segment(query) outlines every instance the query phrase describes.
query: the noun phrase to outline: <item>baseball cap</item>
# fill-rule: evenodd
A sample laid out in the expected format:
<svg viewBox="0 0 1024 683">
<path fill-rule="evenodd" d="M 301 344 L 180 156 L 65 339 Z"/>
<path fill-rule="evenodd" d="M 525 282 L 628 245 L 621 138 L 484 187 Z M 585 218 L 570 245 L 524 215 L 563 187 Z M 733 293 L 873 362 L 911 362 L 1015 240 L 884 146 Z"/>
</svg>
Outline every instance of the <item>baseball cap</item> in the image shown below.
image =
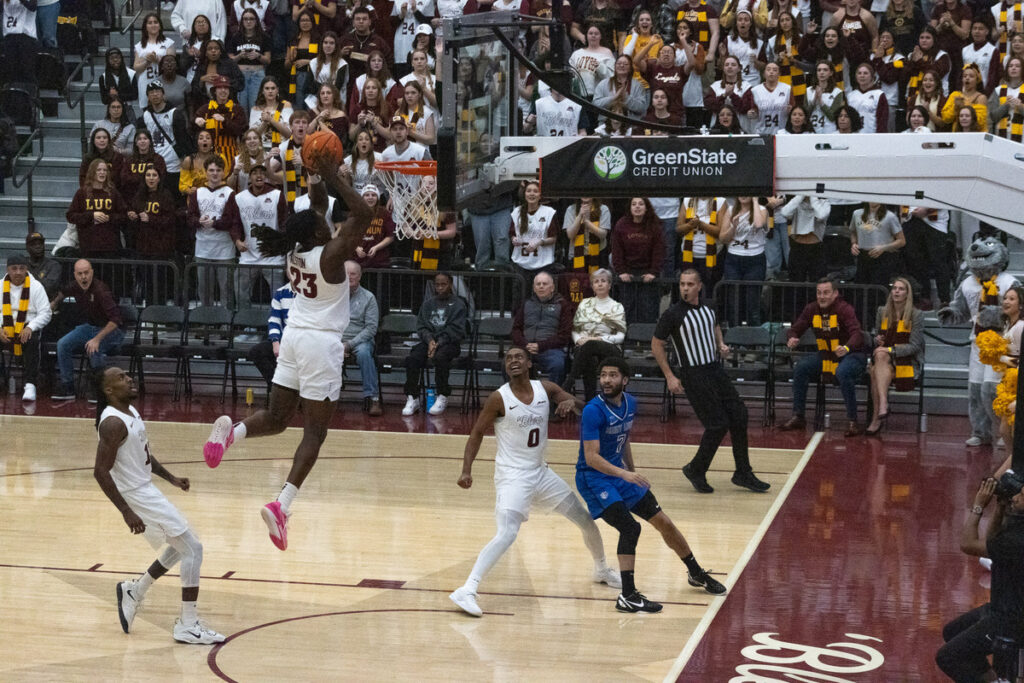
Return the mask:
<svg viewBox="0 0 1024 683">
<path fill-rule="evenodd" d="M 399 124 L 405 127 L 409 127 L 408 126 L 406 119 L 399 115 L 395 115 L 391 120 L 389 128 Z"/>
<path fill-rule="evenodd" d="M 164 91 L 164 86 L 161 80 L 154 80 L 149 83 L 146 88 L 147 93 L 154 90 L 159 90 Z"/>
<path fill-rule="evenodd" d="M 429 35 L 433 34 L 433 30 L 431 26 L 427 24 L 419 24 L 416 28 L 413 35 Z"/>
<path fill-rule="evenodd" d="M 30 243 L 34 241 L 45 241 L 45 238 L 40 232 L 36 231 L 28 234 L 26 238 L 26 244 Z"/>
<path fill-rule="evenodd" d="M 211 84 L 211 88 L 216 88 L 223 87 L 230 88 L 231 84 L 228 78 L 222 75 L 217 75 L 213 80 Z"/>
<path fill-rule="evenodd" d="M 16 266 L 14 265 L 28 266 L 29 262 L 26 256 L 19 254 L 11 254 L 7 259 L 7 266 Z"/>
</svg>

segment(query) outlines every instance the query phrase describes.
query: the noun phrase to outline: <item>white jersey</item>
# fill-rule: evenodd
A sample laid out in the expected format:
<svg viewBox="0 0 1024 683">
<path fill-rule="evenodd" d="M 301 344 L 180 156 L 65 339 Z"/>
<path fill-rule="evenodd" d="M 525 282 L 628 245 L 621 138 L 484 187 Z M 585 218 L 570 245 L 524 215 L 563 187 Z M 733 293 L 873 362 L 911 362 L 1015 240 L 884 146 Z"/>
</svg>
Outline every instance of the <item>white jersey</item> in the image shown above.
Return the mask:
<svg viewBox="0 0 1024 683">
<path fill-rule="evenodd" d="M 238 208 L 244 235 L 244 240 L 248 249 L 240 253 L 239 264 L 284 265 L 284 256 L 263 256 L 259 250 L 257 239 L 252 234 L 252 228 L 257 227 L 268 227 L 276 231 L 282 229 L 278 224 L 278 211 L 282 190 L 276 189 L 255 196 L 249 189 L 235 195 L 235 201 Z"/>
<path fill-rule="evenodd" d="M 549 230 L 555 219 L 556 211 L 552 207 L 542 205 L 533 213 L 527 215 L 527 229 L 525 233 L 520 233 L 519 224 L 521 212 L 521 207 L 517 206 L 511 211 L 512 232 L 520 240 L 529 242 L 542 240 L 548 236 Z M 555 244 L 539 246 L 536 252 L 531 251 L 527 254 L 525 245 L 513 247 L 511 258 L 514 263 L 527 270 L 535 270 L 553 263 L 555 258 Z"/>
<path fill-rule="evenodd" d="M 727 38 L 726 43 L 729 55 L 737 58 L 740 63 L 742 80 L 751 88 L 763 82 L 760 73 L 755 63 L 763 45 L 763 41 L 758 38 L 756 48 L 747 41 L 735 38 L 730 34 Z"/>
<path fill-rule="evenodd" d="M 293 205 L 292 213 L 297 213 L 304 210 L 310 209 L 312 205 L 311 197 L 307 194 L 301 196 L 296 199 Z M 328 204 L 325 219 L 330 226 L 334 215 L 336 199 L 328 194 Z"/>
<path fill-rule="evenodd" d="M 553 97 L 541 97 L 535 102 L 536 120 L 536 134 L 540 136 L 577 136 L 579 131 L 580 107 L 566 98 L 557 103 Z"/>
<path fill-rule="evenodd" d="M 863 123 L 860 133 L 873 133 L 877 132 L 878 116 L 878 109 L 882 100 L 886 99 L 883 92 L 879 87 L 863 92 L 857 88 L 853 88 L 846 93 L 847 103 L 859 113 Z"/>
<path fill-rule="evenodd" d="M 168 173 L 180 173 L 180 159 L 174 148 L 173 114 L 175 109 L 167 105 L 162 112 L 156 113 L 148 106 L 143 112 L 142 119 L 146 129 L 150 132 L 154 150 L 164 159 Z"/>
<path fill-rule="evenodd" d="M 843 90 L 838 87 L 827 93 L 823 92 L 819 102 L 815 105 L 814 100 L 814 88 L 808 85 L 807 94 L 807 100 L 810 111 L 810 121 L 815 133 L 822 134 L 829 134 L 838 132 L 836 123 L 825 114 L 824 109 L 832 107 L 837 97 L 843 96 Z"/>
<path fill-rule="evenodd" d="M 347 280 L 337 283 L 328 283 L 324 277 L 321 268 L 321 257 L 324 247 L 318 246 L 306 252 L 292 251 L 287 258 L 287 275 L 296 294 L 288 316 L 287 328 L 302 328 L 336 333 L 340 339 L 349 323 L 349 286 Z"/>
<path fill-rule="evenodd" d="M 530 384 L 533 391 L 533 402 L 526 404 L 517 399 L 508 383 L 501 386 L 498 391 L 502 398 L 504 407 L 504 416 L 496 419 L 494 423 L 494 430 L 497 443 L 497 451 L 495 461 L 495 477 L 504 469 L 529 470 L 546 466 L 545 460 L 550 404 L 548 396 L 541 381 L 531 380 Z"/>
<path fill-rule="evenodd" d="M 22 34 L 26 35 L 34 39 L 37 38 L 36 11 L 28 9 L 20 0 L 11 0 L 3 3 L 3 36 Z"/>
<path fill-rule="evenodd" d="M 391 17 L 401 17 L 401 10 L 403 5 L 407 5 L 407 10 L 405 16 L 396 27 L 393 42 L 393 54 L 395 63 L 404 63 L 412 48 L 414 41 L 416 28 L 420 25 L 415 15 L 416 10 L 426 17 L 433 17 L 436 12 L 434 0 L 406 0 L 394 2 Z"/>
<path fill-rule="evenodd" d="M 147 103 L 147 86 L 152 82 L 159 79 L 159 61 L 155 62 L 147 61 L 144 69 L 137 72 L 138 103 Z M 168 37 L 159 43 L 150 41 L 144 48 L 140 40 L 134 47 L 134 55 L 136 59 L 152 54 L 160 58 L 167 54 L 169 50 L 174 49 L 174 41 Z"/>
<path fill-rule="evenodd" d="M 737 227 L 734 238 L 728 245 L 728 253 L 737 256 L 757 256 L 764 253 L 766 240 L 767 226 L 757 227 L 753 225 L 751 212 L 748 211 L 732 218 Z"/>
<path fill-rule="evenodd" d="M 200 226 L 196 232 L 194 253 L 197 258 L 224 260 L 235 258 L 236 248 L 233 240 L 228 231 Z M 226 205 L 233 192 L 231 188 L 225 185 L 214 190 L 204 186 L 197 189 L 196 198 L 200 217 L 207 217 L 214 220 L 219 220 L 222 216 Z"/>
<path fill-rule="evenodd" d="M 791 87 L 787 84 L 779 82 L 773 90 L 768 90 L 765 84 L 761 84 L 752 88 L 751 92 L 758 115 L 755 126 L 755 134 L 774 134 L 781 128 L 785 127 L 787 115 L 787 109 L 791 99 Z"/>
<path fill-rule="evenodd" d="M 987 80 L 992 60 L 997 58 L 998 52 L 996 46 L 988 42 L 984 42 L 980 48 L 974 48 L 973 42 L 962 48 L 962 52 L 963 64 L 974 64 L 978 66 L 981 74 L 981 86 L 978 90 L 984 90 L 987 86 Z"/>
<path fill-rule="evenodd" d="M 128 491 L 152 483 L 152 470 L 147 435 L 144 423 L 134 406 L 129 406 L 130 414 L 122 412 L 111 406 L 107 406 L 101 413 L 100 424 L 110 417 L 115 417 L 123 422 L 127 430 L 127 437 L 119 447 L 110 473 L 119 492 Z"/>
</svg>

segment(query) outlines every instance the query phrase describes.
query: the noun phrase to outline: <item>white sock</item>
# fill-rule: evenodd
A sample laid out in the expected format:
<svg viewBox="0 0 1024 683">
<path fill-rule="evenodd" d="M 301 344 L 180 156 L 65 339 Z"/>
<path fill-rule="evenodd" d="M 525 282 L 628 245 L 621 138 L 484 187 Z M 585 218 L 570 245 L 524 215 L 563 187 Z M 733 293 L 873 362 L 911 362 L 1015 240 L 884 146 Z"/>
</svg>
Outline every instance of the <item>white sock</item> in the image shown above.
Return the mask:
<svg viewBox="0 0 1024 683">
<path fill-rule="evenodd" d="M 238 443 L 242 441 L 245 437 L 247 433 L 247 429 L 243 422 L 240 422 L 234 425 L 233 432 L 233 437 L 234 443 Z"/>
<path fill-rule="evenodd" d="M 197 605 L 196 601 L 182 601 L 181 614 L 181 620 L 183 624 L 192 625 L 198 621 L 197 609 Z"/>
<path fill-rule="evenodd" d="M 299 492 L 298 488 L 292 484 L 286 482 L 278 496 L 277 500 L 281 505 L 282 508 L 287 514 L 290 510 L 290 506 Z"/>
<path fill-rule="evenodd" d="M 609 569 L 605 556 L 595 560 L 595 572 L 600 573 L 604 572 Z"/>
<path fill-rule="evenodd" d="M 155 580 L 146 570 L 136 581 L 136 599 L 141 599 L 146 592 L 151 587 Z"/>
</svg>

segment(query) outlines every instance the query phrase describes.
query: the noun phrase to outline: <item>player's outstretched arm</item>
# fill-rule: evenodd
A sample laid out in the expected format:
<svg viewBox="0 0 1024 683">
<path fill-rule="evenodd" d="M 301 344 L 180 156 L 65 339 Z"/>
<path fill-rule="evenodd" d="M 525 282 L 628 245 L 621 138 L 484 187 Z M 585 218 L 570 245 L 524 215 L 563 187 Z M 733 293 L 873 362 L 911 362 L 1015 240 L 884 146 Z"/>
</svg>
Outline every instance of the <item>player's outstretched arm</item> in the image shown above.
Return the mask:
<svg viewBox="0 0 1024 683">
<path fill-rule="evenodd" d="M 556 412 L 560 417 L 566 417 L 569 413 L 575 411 L 578 415 L 583 410 L 585 403 L 582 399 L 575 397 L 567 392 L 560 386 L 548 380 L 542 380 L 542 384 L 550 400 L 557 405 Z"/>
<path fill-rule="evenodd" d="M 145 524 L 131 508 L 121 495 L 110 473 L 114 465 L 119 447 L 124 442 L 128 435 L 127 428 L 122 421 L 114 417 L 109 417 L 101 423 L 98 430 L 99 440 L 94 468 L 94 477 L 104 493 L 121 513 L 125 522 L 131 531 L 136 534 L 141 533 L 145 530 Z"/>
<path fill-rule="evenodd" d="M 349 210 L 348 218 L 340 224 L 335 237 L 326 245 L 322 258 L 322 267 L 344 274 L 344 262 L 352 258 L 373 218 L 373 211 L 359 193 L 350 185 L 340 181 L 337 172 L 337 163 L 327 164 L 326 160 L 318 169 L 323 182 L 345 203 Z M 325 208 L 323 215 L 327 213 Z"/>
<path fill-rule="evenodd" d="M 187 492 L 190 487 L 190 480 L 187 478 L 179 478 L 173 475 L 151 454 L 149 456 L 153 474 L 164 479 L 176 487 Z"/>
<path fill-rule="evenodd" d="M 460 487 L 469 489 L 472 484 L 472 465 L 476 458 L 484 435 L 493 425 L 495 419 L 503 416 L 504 406 L 500 393 L 496 391 L 489 395 L 472 429 L 464 450 L 464 460 L 461 474 L 457 482 Z"/>
</svg>

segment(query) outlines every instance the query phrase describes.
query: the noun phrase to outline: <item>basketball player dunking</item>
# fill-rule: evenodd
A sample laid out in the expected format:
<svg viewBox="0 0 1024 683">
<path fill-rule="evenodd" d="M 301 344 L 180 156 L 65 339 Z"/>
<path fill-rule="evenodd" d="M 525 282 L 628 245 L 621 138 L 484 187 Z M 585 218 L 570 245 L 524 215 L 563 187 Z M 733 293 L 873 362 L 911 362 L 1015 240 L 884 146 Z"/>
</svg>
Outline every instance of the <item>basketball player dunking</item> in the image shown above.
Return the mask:
<svg viewBox="0 0 1024 683">
<path fill-rule="evenodd" d="M 124 633 L 130 632 L 134 618 L 150 586 L 179 562 L 182 591 L 181 617 L 175 622 L 172 633 L 176 641 L 193 644 L 211 644 L 223 642 L 226 637 L 199 623 L 196 607 L 203 550 L 201 543 L 177 509 L 151 481 L 154 473 L 185 492 L 190 488 L 190 480 L 173 476 L 152 456 L 143 420 L 130 402 L 138 396 L 134 381 L 121 368 L 107 367 L 99 376 L 97 415 L 98 444 L 94 474 L 99 486 L 120 512 L 133 534 L 142 533 L 156 550 L 167 544 L 157 560 L 137 579 L 120 582 L 116 589 L 119 617 Z"/>
<path fill-rule="evenodd" d="M 219 416 L 204 447 L 204 456 L 209 467 L 217 467 L 229 446 L 245 438 L 278 434 L 288 426 L 301 400 L 304 423 L 303 437 L 296 450 L 289 475 L 277 499 L 262 508 L 261 515 L 269 530 L 271 540 L 280 551 L 287 549 L 287 525 L 291 504 L 316 461 L 342 384 L 343 347 L 342 336 L 349 322 L 349 287 L 344 262 L 354 257 L 355 249 L 373 218 L 369 206 L 351 186 L 337 181 L 337 164 L 325 162 L 318 166 L 319 176 L 312 173 L 308 179 L 313 208 L 296 213 L 288 219 L 283 232 L 258 228 L 254 230 L 261 253 L 268 256 L 286 255 L 287 275 L 296 294 L 281 341 L 279 355 L 270 395 L 269 409 L 262 410 L 233 426 L 230 416 Z M 333 238 L 328 212 L 327 181 L 347 205 L 350 213 Z"/>
<path fill-rule="evenodd" d="M 489 396 L 474 426 L 465 448 L 463 469 L 457 485 L 469 489 L 473 482 L 471 470 L 486 430 L 493 424 L 497 445 L 495 473 L 497 533 L 481 552 L 465 584 L 450 595 L 451 600 L 468 614 L 478 617 L 483 614 L 476 601 L 477 588 L 481 580 L 513 543 L 521 525 L 528 517 L 531 507 L 535 506 L 560 513 L 579 527 L 595 564 L 593 580 L 617 588 L 621 587 L 618 574 L 607 565 L 600 532 L 588 513 L 566 482 L 549 468 L 545 459 L 551 400 L 557 402 L 557 414 L 564 416 L 583 404 L 553 382 L 530 380 L 531 362 L 528 353 L 520 347 L 511 347 L 505 354 L 505 370 L 511 380 Z"/>
</svg>

